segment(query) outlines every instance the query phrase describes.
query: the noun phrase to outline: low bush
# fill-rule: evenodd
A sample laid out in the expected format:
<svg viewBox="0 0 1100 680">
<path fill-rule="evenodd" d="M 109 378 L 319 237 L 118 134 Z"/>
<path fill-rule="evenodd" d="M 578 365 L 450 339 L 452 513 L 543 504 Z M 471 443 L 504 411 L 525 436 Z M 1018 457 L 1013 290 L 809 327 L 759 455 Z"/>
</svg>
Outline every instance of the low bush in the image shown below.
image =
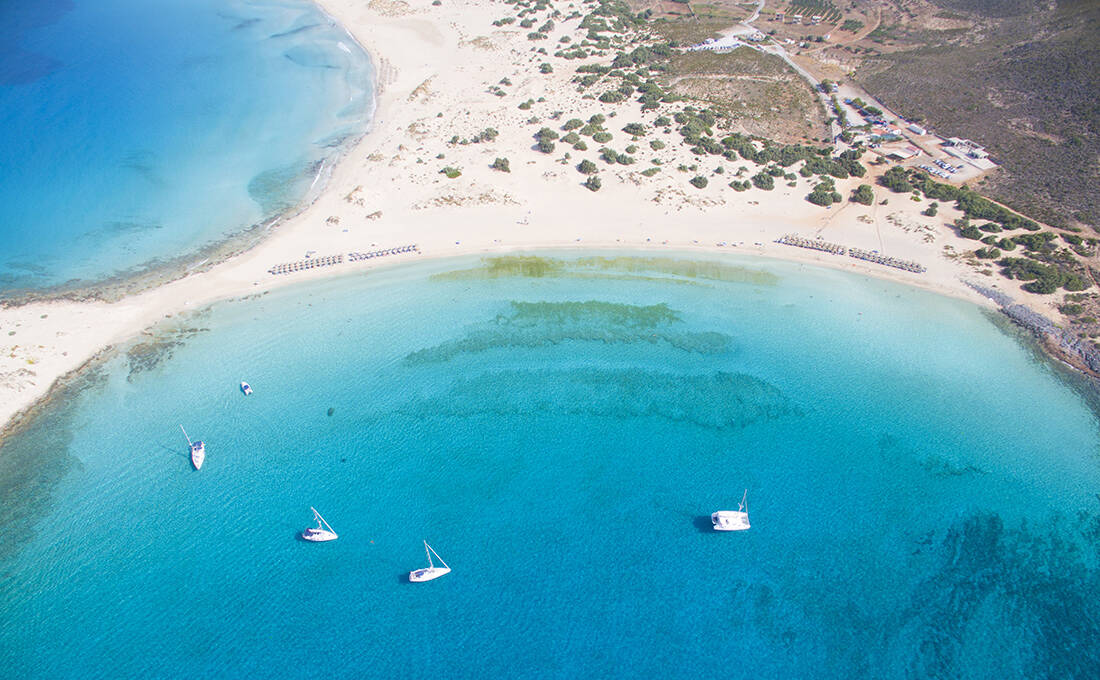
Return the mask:
<svg viewBox="0 0 1100 680">
<path fill-rule="evenodd" d="M 753 176 L 751 180 L 753 185 L 761 189 L 770 191 L 773 190 L 775 185 L 773 176 L 765 172 L 760 172 Z"/>
<path fill-rule="evenodd" d="M 874 198 L 873 190 L 871 186 L 867 184 L 860 184 L 853 192 L 850 199 L 853 202 L 869 206 L 873 204 Z"/>
</svg>

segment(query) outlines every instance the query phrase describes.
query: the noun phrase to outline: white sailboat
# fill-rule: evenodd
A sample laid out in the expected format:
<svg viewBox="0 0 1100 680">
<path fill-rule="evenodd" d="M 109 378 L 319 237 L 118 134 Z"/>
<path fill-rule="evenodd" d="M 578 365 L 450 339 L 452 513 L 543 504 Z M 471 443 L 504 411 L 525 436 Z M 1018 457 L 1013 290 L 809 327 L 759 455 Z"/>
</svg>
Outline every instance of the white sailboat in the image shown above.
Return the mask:
<svg viewBox="0 0 1100 680">
<path fill-rule="evenodd" d="M 409 578 L 410 582 L 421 582 L 433 580 L 449 573 L 451 570 L 437 553 L 424 541 L 425 548 L 429 563 L 429 567 L 413 571 L 409 573 Z M 443 567 L 436 567 L 432 559 L 433 553 L 440 561 Z"/>
<path fill-rule="evenodd" d="M 331 527 L 316 510 L 315 508 L 311 507 L 317 527 L 311 527 L 306 529 L 301 535 L 304 540 L 315 542 L 324 542 L 337 539 L 338 535 L 333 531 Z"/>
<path fill-rule="evenodd" d="M 203 441 L 192 442 L 181 424 L 180 426 L 188 442 L 190 450 L 191 461 L 195 469 L 200 470 L 205 459 L 205 447 Z"/>
<path fill-rule="evenodd" d="M 747 510 L 747 488 L 737 511 L 718 511 L 713 513 L 711 517 L 714 530 L 719 531 L 738 531 L 750 529 L 750 525 Z"/>
</svg>

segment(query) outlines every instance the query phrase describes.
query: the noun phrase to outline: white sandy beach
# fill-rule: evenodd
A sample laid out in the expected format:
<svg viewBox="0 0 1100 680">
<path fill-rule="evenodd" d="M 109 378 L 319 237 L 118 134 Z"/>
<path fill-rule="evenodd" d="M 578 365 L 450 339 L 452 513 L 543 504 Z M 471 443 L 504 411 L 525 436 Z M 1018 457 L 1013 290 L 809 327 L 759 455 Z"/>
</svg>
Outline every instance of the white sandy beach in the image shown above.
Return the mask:
<svg viewBox="0 0 1100 680">
<path fill-rule="evenodd" d="M 736 192 L 726 186 L 731 175 L 717 176 L 701 191 L 686 182 L 723 164 L 728 174 L 750 163 L 692 155 L 675 132 L 665 137 L 662 171 L 649 178 L 639 173 L 650 166 L 649 136 L 639 141 L 638 164 L 609 166 L 597 159 L 600 143 L 559 163 L 568 147 L 560 144 L 552 155 L 536 151 L 532 135 L 544 125 L 558 129 L 565 120 L 616 111 L 604 126 L 615 136 L 610 146 L 620 151 L 632 141 L 620 128 L 630 122 L 649 122 L 669 109 L 642 114 L 636 102 L 608 105 L 581 96 L 569 81 L 580 63 L 534 54 L 525 28 L 492 26 L 493 20 L 510 13 L 507 5 L 481 0 L 430 5 L 430 0 L 323 0 L 322 6 L 373 54 L 380 90 L 374 127 L 335 169 L 324 191 L 312 206 L 280 224 L 258 246 L 210 269 L 114 303 L 57 301 L 0 309 L 0 424 L 11 425 L 18 415 L 46 395 L 57 379 L 81 367 L 103 349 L 123 343 L 160 320 L 223 299 L 252 294 L 308 280 L 424 258 L 554 248 L 582 248 L 749 253 L 848 269 L 982 302 L 960 279 L 979 277 L 1022 298 L 1013 284 L 978 276 L 966 263 L 943 256 L 947 245 L 961 253 L 975 246 L 941 226 L 959 215 L 946 205 L 935 218 L 919 214 L 928 205 L 877 187 L 874 206 L 843 202 L 827 210 L 803 200 L 813 182 L 800 178 L 794 189 L 781 180 L 774 191 Z M 853 259 L 776 244 L 775 239 L 789 232 L 921 262 L 929 271 L 915 274 Z M 416 243 L 421 251 L 283 275 L 268 274 L 273 264 Z M 586 157 L 601 166 L 602 190 L 588 192 L 575 165 Z M 449 144 L 451 137 L 470 138 L 489 126 L 500 132 L 492 142 Z M 561 22 L 545 44 L 551 51 L 559 36 L 575 32 L 579 19 Z M 845 197 L 865 179 L 838 181 L 837 190 Z M 488 91 L 505 77 L 513 83 L 503 98 Z M 497 156 L 510 159 L 510 174 L 489 169 Z M 461 176 L 451 180 L 439 172 L 445 166 L 461 168 Z M 699 164 L 698 172 L 678 172 L 677 164 Z M 538 73 L 539 62 L 552 63 L 554 73 Z M 521 111 L 520 101 L 547 99 Z"/>
</svg>

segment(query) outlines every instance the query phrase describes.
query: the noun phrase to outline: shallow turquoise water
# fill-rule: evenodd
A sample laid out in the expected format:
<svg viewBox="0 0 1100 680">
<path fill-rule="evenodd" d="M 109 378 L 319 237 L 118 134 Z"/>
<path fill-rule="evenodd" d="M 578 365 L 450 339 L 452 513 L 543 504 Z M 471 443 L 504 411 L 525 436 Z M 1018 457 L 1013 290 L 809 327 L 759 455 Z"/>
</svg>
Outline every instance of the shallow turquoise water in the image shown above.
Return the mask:
<svg viewBox="0 0 1100 680">
<path fill-rule="evenodd" d="M 1091 677 L 1099 663 L 1100 440 L 1096 418 L 1070 383 L 970 305 L 887 283 L 798 265 L 730 257 L 695 266 L 675 259 L 618 258 L 529 263 L 526 276 L 472 259 L 427 263 L 289 289 L 184 317 L 72 388 L 69 402 L 0 451 L 0 666 L 9 677 L 533 677 L 978 678 Z M 716 535 L 705 516 L 734 506 L 747 487 L 752 531 Z M 424 563 L 421 539 L 430 541 L 455 572 L 429 584 L 409 585 L 404 576 Z M 314 505 L 342 537 L 322 546 L 296 540 Z M 208 444 L 203 471 L 190 470 L 178 423 Z M 243 378 L 257 391 L 246 399 L 236 388 Z"/>
<path fill-rule="evenodd" d="M 0 295 L 31 289 L 81 285 L 144 270 L 227 239 L 286 210 L 306 196 L 324 161 L 336 155 L 347 139 L 364 132 L 374 108 L 370 60 L 349 35 L 307 0 L 39 0 L 0 4 Z"/>
</svg>

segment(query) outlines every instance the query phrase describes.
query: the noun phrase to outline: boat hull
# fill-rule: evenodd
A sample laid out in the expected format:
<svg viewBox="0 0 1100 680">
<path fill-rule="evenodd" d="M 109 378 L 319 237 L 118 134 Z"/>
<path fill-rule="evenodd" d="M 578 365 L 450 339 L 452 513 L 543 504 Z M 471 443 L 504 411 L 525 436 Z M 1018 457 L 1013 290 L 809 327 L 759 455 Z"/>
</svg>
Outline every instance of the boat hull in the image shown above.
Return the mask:
<svg viewBox="0 0 1100 680">
<path fill-rule="evenodd" d="M 448 568 L 432 567 L 434 568 L 428 568 L 416 570 L 409 573 L 409 582 L 424 582 L 436 579 L 449 573 L 452 569 Z"/>
<path fill-rule="evenodd" d="M 712 514 L 711 517 L 714 530 L 719 531 L 741 531 L 750 529 L 750 525 L 747 513 L 738 511 L 719 511 Z"/>
<path fill-rule="evenodd" d="M 301 535 L 304 540 L 312 542 L 325 542 L 335 540 L 338 538 L 337 534 L 329 531 L 312 529 L 308 529 L 301 534 Z"/>
<path fill-rule="evenodd" d="M 193 446 L 191 450 L 191 461 L 193 466 L 196 470 L 200 470 L 205 460 L 205 451 L 200 442 L 200 446 Z"/>
</svg>

